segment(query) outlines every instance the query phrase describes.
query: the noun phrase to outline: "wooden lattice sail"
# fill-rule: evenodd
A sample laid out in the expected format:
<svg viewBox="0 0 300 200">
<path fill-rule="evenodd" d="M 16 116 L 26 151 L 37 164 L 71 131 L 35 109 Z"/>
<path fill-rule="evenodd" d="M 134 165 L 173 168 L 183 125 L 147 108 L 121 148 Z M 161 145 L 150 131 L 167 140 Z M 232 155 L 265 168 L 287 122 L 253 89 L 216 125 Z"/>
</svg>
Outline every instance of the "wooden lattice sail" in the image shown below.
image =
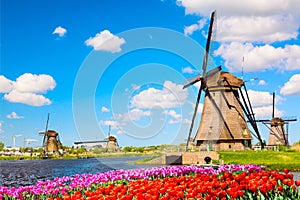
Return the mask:
<svg viewBox="0 0 300 200">
<path fill-rule="evenodd" d="M 247 125 L 244 113 L 240 103 L 238 90 L 243 84 L 243 80 L 227 72 L 222 72 L 220 71 L 212 76 L 208 77 L 206 83 L 207 87 L 205 91 L 205 96 L 203 110 L 199 128 L 195 137 L 196 145 L 203 149 L 214 150 L 225 150 L 229 149 L 236 150 L 241 150 L 249 148 L 251 144 L 252 137 Z"/>
</svg>

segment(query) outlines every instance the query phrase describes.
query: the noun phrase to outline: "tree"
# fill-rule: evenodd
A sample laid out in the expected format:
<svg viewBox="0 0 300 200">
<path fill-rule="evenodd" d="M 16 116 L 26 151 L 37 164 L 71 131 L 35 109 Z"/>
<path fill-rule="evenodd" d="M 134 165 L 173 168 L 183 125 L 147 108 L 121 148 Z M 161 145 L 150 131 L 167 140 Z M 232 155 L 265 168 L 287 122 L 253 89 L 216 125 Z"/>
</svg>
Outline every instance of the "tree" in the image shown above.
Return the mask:
<svg viewBox="0 0 300 200">
<path fill-rule="evenodd" d="M 0 141 L 0 150 L 1 152 L 4 148 L 4 143 Z"/>
</svg>

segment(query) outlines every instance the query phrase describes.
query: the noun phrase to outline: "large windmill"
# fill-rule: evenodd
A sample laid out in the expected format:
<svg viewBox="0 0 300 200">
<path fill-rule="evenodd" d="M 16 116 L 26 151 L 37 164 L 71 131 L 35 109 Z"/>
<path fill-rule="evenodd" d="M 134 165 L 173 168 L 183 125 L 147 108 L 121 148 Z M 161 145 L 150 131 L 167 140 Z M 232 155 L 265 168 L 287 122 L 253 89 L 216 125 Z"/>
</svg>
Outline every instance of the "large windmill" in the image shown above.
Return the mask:
<svg viewBox="0 0 300 200">
<path fill-rule="evenodd" d="M 44 152 L 47 153 L 57 153 L 60 147 L 61 147 L 61 143 L 59 138 L 59 134 L 56 131 L 52 130 L 48 130 L 48 126 L 50 114 L 49 112 L 48 115 L 46 125 L 45 132 L 40 132 L 39 134 L 44 136 L 43 139 L 43 144 Z"/>
<path fill-rule="evenodd" d="M 289 145 L 288 136 L 288 128 L 289 122 L 297 121 L 297 118 L 295 117 L 275 117 L 275 93 L 273 93 L 272 113 L 272 118 L 270 119 L 265 119 L 257 120 L 257 122 L 261 122 L 269 129 L 270 133 L 268 141 L 268 147 L 272 147 L 280 145 L 288 146 Z M 286 129 L 285 127 L 286 125 Z"/>
<path fill-rule="evenodd" d="M 243 80 L 227 72 L 221 71 L 221 67 L 215 68 L 207 72 L 208 55 L 210 48 L 211 37 L 214 24 L 215 15 L 216 11 L 212 12 L 205 52 L 202 68 L 202 74 L 193 79 L 182 87 L 185 88 L 200 81 L 200 86 L 195 106 L 195 108 L 187 141 L 186 150 L 188 146 L 193 128 L 196 115 L 201 96 L 202 90 L 205 94 L 204 104 L 199 128 L 195 137 L 196 145 L 202 148 L 221 150 L 233 149 L 234 150 L 241 150 L 251 147 L 251 141 L 252 139 L 251 132 L 261 143 L 263 149 L 264 145 L 260 136 L 253 112 L 250 102 L 245 84 Z M 254 131 L 255 132 L 250 131 L 247 125 L 247 121 L 249 121 Z"/>
</svg>

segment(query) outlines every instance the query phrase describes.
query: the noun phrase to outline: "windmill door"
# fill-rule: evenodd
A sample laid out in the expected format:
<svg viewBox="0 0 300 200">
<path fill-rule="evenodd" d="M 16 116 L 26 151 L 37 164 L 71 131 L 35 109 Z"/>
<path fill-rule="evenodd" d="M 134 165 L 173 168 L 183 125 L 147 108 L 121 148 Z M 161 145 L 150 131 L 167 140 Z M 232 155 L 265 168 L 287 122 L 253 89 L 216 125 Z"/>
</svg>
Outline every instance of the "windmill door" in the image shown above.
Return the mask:
<svg viewBox="0 0 300 200">
<path fill-rule="evenodd" d="M 208 145 L 209 143 L 209 151 L 212 151 L 213 149 L 213 145 L 212 141 L 209 141 Z"/>
</svg>

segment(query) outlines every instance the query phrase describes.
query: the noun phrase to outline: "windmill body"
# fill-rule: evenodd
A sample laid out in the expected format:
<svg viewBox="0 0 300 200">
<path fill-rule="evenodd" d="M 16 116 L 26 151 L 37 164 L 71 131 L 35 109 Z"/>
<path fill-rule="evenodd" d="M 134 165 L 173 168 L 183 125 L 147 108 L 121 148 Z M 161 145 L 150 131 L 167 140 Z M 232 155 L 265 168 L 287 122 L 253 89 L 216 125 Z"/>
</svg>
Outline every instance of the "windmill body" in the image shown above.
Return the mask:
<svg viewBox="0 0 300 200">
<path fill-rule="evenodd" d="M 285 131 L 284 126 L 285 123 L 283 119 L 276 117 L 277 118 L 272 118 L 270 122 L 271 130 L 270 128 L 270 133 L 268 141 L 268 146 L 274 146 L 283 145 L 287 145 L 286 142 L 287 142 L 286 138 L 287 138 Z"/>
<path fill-rule="evenodd" d="M 59 148 L 59 146 L 58 133 L 56 131 L 52 130 L 48 130 L 46 133 L 46 138 L 47 136 L 45 147 L 45 151 L 47 152 L 51 152 L 53 153 L 58 152 Z"/>
<path fill-rule="evenodd" d="M 252 137 L 247 125 L 242 107 L 239 102 L 240 100 L 238 90 L 243 84 L 243 80 L 227 72 L 218 72 L 212 76 L 208 77 L 206 83 L 207 87 L 205 91 L 205 96 L 203 110 L 199 128 L 195 137 L 196 145 L 202 149 L 213 150 L 226 150 L 230 149 L 235 150 L 243 150 L 249 148 L 251 144 Z"/>
</svg>

